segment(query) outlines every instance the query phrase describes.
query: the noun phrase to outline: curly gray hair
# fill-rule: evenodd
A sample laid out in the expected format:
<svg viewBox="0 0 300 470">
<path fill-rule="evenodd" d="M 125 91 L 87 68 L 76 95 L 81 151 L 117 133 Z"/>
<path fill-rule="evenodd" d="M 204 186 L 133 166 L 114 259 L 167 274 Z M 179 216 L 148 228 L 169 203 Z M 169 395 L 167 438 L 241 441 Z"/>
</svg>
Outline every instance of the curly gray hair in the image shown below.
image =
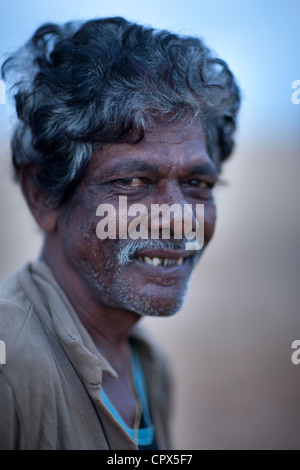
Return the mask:
<svg viewBox="0 0 300 470">
<path fill-rule="evenodd" d="M 233 138 L 240 101 L 239 89 L 232 73 L 225 62 L 213 56 L 211 52 L 198 38 L 181 36 L 132 23 L 117 17 L 94 20 L 83 23 L 73 22 L 64 25 L 46 24 L 39 28 L 27 44 L 6 60 L 2 67 L 2 77 L 12 84 L 19 121 L 12 139 L 13 161 L 17 177 L 20 170 L 33 162 L 36 167 L 36 182 L 48 195 L 53 204 L 62 205 L 70 196 L 83 176 L 96 146 L 109 142 L 128 142 L 133 144 L 142 140 L 147 130 L 158 121 L 178 121 L 188 119 L 200 119 L 206 131 L 208 150 L 211 158 L 220 170 L 222 162 L 231 154 L 234 145 Z"/>
</svg>

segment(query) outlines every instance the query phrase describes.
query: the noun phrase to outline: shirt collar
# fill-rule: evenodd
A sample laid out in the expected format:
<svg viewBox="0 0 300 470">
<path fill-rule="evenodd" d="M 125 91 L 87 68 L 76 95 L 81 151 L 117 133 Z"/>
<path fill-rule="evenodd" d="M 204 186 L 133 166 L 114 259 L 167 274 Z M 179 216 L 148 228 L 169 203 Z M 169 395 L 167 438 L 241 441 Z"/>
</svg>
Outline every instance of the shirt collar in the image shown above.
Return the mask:
<svg viewBox="0 0 300 470">
<path fill-rule="evenodd" d="M 27 265 L 20 273 L 20 281 L 23 287 L 31 301 L 37 314 L 49 333 L 56 336 L 72 364 L 83 381 L 88 384 L 93 385 L 102 383 L 102 373 L 107 372 L 113 377 L 118 378 L 117 373 L 101 353 L 97 349 L 89 334 L 79 319 L 72 305 L 64 292 L 58 283 L 48 265 L 40 260 Z"/>
</svg>

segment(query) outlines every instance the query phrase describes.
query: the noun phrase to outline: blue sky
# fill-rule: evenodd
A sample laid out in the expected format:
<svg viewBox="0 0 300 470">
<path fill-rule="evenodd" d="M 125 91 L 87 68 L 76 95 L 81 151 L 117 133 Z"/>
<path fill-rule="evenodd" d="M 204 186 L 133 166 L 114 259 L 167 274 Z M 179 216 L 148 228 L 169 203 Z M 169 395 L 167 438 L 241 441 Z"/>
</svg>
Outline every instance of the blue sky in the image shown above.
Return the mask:
<svg viewBox="0 0 300 470">
<path fill-rule="evenodd" d="M 36 28 L 46 21 L 63 22 L 75 19 L 87 19 L 104 16 L 123 16 L 131 20 L 181 33 L 201 36 L 216 53 L 227 61 L 235 74 L 242 89 L 243 99 L 239 130 L 242 137 L 248 140 L 259 139 L 268 139 L 284 141 L 297 141 L 300 118 L 300 106 L 292 103 L 291 96 L 293 91 L 291 87 L 292 81 L 300 79 L 300 0 L 184 0 L 153 0 L 145 2 L 138 0 L 112 0 L 105 2 L 98 0 L 0 0 L 0 59 L 26 41 Z M 11 111 L 9 105 L 0 105 L 0 121 L 2 134 L 8 132 L 7 113 Z"/>
</svg>

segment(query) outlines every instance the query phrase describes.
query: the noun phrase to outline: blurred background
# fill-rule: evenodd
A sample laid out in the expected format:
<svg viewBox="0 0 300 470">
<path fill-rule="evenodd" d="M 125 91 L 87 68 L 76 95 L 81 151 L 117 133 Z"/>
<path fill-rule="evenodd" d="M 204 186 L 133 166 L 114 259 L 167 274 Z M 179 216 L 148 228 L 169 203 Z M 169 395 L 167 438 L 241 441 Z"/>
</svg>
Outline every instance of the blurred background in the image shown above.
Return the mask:
<svg viewBox="0 0 300 470">
<path fill-rule="evenodd" d="M 201 36 L 220 57 L 226 60 L 235 74 L 242 90 L 243 100 L 234 155 L 224 168 L 223 177 L 228 185 L 217 187 L 215 195 L 218 208 L 218 221 L 214 238 L 193 275 L 184 307 L 175 317 L 164 319 L 144 319 L 144 324 L 164 347 L 170 359 L 175 380 L 175 402 L 173 426 L 174 448 L 182 449 L 300 449 L 300 366 L 291 364 L 292 342 L 300 338 L 300 277 L 299 140 L 300 106 L 292 103 L 292 82 L 300 79 L 300 0 L 195 0 L 152 0 L 148 2 L 112 0 L 106 2 L 99 0 L 0 0 L 0 58 L 2 62 L 9 53 L 26 41 L 36 28 L 45 22 L 63 22 L 75 19 L 88 19 L 105 16 L 123 16 L 130 20 L 179 33 Z M 0 247 L 0 279 L 4 278 L 28 260 L 36 257 L 40 250 L 41 238 L 16 185 L 12 182 L 9 140 L 15 117 L 12 104 L 0 104 L 0 214 L 1 218 Z"/>
</svg>

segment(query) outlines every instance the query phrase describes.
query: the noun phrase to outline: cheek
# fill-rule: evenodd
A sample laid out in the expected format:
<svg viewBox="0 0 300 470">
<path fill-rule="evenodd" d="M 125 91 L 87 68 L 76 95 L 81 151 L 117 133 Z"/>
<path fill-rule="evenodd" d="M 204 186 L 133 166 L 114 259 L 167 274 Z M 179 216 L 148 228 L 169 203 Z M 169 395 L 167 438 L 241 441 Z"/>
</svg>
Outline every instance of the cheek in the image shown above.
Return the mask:
<svg viewBox="0 0 300 470">
<path fill-rule="evenodd" d="M 84 254 L 87 256 L 95 255 L 95 248 L 97 244 L 96 230 L 96 215 L 90 211 L 85 207 L 79 207 L 74 208 L 74 209 L 67 219 L 62 222 L 61 227 L 61 232 L 65 250 L 75 258 Z"/>
<path fill-rule="evenodd" d="M 214 203 L 210 203 L 206 205 L 205 204 L 204 213 L 204 221 L 205 219 L 204 226 L 204 234 L 205 242 L 207 243 L 212 238 L 214 231 L 216 220 L 216 207 Z"/>
</svg>

